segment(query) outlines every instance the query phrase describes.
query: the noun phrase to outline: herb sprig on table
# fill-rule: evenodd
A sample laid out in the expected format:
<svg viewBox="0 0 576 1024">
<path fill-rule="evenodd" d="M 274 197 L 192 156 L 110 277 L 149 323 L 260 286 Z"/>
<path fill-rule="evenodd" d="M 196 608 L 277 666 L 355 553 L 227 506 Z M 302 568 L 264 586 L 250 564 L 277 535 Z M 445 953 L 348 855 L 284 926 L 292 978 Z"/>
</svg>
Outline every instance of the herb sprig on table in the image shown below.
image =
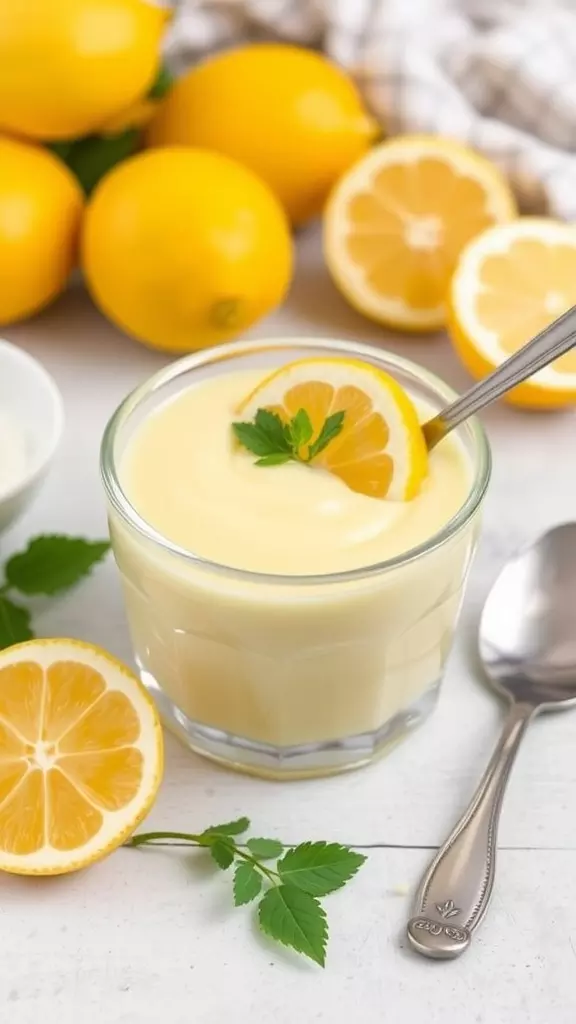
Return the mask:
<svg viewBox="0 0 576 1024">
<path fill-rule="evenodd" d="M 29 597 L 44 595 L 53 595 L 66 590 L 88 575 L 94 566 L 104 558 L 110 546 L 108 541 L 89 541 L 82 538 L 55 534 L 37 536 L 30 541 L 24 550 L 11 556 L 4 566 L 4 581 L 0 586 L 0 650 L 34 638 L 30 610 L 12 597 L 15 593 Z"/>
<path fill-rule="evenodd" d="M 249 818 L 243 817 L 233 821 L 209 827 L 199 834 L 166 831 L 143 833 L 134 836 L 124 845 L 131 847 L 157 844 L 168 841 L 185 844 L 205 850 L 221 870 L 233 869 L 233 896 L 236 907 L 258 900 L 258 921 L 260 929 L 271 938 L 308 957 L 323 967 L 325 963 L 328 923 L 321 899 L 346 885 L 366 860 L 365 856 L 337 843 L 307 842 L 287 848 L 278 839 L 250 838 L 240 845 L 235 838 L 247 832 L 250 826 Z"/>
<path fill-rule="evenodd" d="M 314 429 L 308 413 L 302 407 L 287 423 L 283 423 L 279 415 L 266 409 L 259 408 L 252 422 L 236 422 L 232 424 L 233 431 L 240 444 L 258 457 L 255 465 L 262 466 L 280 465 L 292 461 L 309 464 L 343 429 L 345 411 L 336 412 L 327 417 L 322 427 L 313 441 Z"/>
</svg>

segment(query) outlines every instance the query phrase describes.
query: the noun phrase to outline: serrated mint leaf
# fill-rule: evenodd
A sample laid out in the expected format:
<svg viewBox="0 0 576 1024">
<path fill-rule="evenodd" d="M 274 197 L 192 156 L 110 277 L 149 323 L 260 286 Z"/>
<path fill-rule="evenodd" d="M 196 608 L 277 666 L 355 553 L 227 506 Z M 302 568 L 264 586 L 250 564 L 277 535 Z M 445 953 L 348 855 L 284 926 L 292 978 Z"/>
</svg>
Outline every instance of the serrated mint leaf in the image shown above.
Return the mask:
<svg viewBox="0 0 576 1024">
<path fill-rule="evenodd" d="M 260 902 L 258 914 L 261 929 L 273 939 L 309 957 L 321 966 L 325 965 L 325 950 L 328 934 L 326 916 L 318 900 L 308 893 L 291 885 L 282 885 L 268 889 Z"/>
<path fill-rule="evenodd" d="M 237 865 L 234 875 L 233 892 L 234 890 L 234 902 L 236 906 L 247 904 L 257 897 L 261 890 L 262 884 L 262 877 L 254 867 L 248 863 L 244 862 Z"/>
<path fill-rule="evenodd" d="M 4 596 L 0 594 L 0 649 L 5 649 L 15 644 L 23 642 L 33 638 L 34 634 L 30 626 L 31 617 L 28 610 L 16 604 Z"/>
<path fill-rule="evenodd" d="M 247 831 L 250 826 L 250 820 L 244 816 L 237 819 L 221 824 L 210 826 L 204 830 L 200 837 L 202 839 L 206 838 L 207 840 L 212 841 L 212 837 L 219 836 L 232 836 L 239 835 Z"/>
<path fill-rule="evenodd" d="M 291 440 L 296 449 L 309 442 L 313 433 L 313 427 L 308 414 L 304 409 L 300 409 L 292 419 L 289 426 Z"/>
<path fill-rule="evenodd" d="M 8 585 L 26 595 L 52 594 L 71 587 L 87 575 L 109 550 L 109 541 L 93 541 L 61 535 L 44 535 L 32 539 L 26 549 L 10 558 L 5 567 L 5 575 Z"/>
<path fill-rule="evenodd" d="M 262 457 L 277 453 L 266 434 L 261 432 L 255 425 L 247 422 L 236 422 L 231 425 L 237 439 L 241 445 L 254 454 Z"/>
<path fill-rule="evenodd" d="M 278 453 L 283 452 L 291 454 L 291 448 L 290 439 L 286 431 L 285 426 L 278 415 L 266 409 L 259 409 L 256 414 L 255 419 L 256 426 L 260 431 L 266 435 L 274 451 Z"/>
<path fill-rule="evenodd" d="M 276 839 L 258 838 L 249 838 L 246 844 L 251 853 L 258 859 L 263 860 L 277 858 L 283 853 L 284 848 L 282 843 Z"/>
<path fill-rule="evenodd" d="M 326 420 L 318 437 L 309 448 L 308 457 L 309 461 L 315 457 L 326 448 L 329 443 L 341 432 L 345 416 L 345 411 L 339 411 L 329 416 Z"/>
<path fill-rule="evenodd" d="M 316 440 L 306 448 L 314 432 L 309 414 L 301 407 L 288 424 L 284 423 L 278 414 L 260 407 L 257 411 L 253 422 L 236 422 L 232 424 L 233 431 L 240 444 L 259 458 L 256 464 L 260 466 L 270 466 L 279 465 L 289 461 L 308 463 L 328 445 L 341 431 L 345 415 L 344 411 L 336 412 L 327 418 Z"/>
<path fill-rule="evenodd" d="M 324 896 L 344 886 L 353 876 L 365 861 L 365 856 L 336 843 L 317 842 L 313 843 L 308 842 L 289 850 L 276 866 L 283 881 L 292 885 L 314 896 Z"/>
<path fill-rule="evenodd" d="M 234 859 L 234 851 L 228 842 L 222 838 L 216 838 L 209 846 L 210 853 L 213 859 L 221 870 L 226 870 L 232 863 Z"/>
</svg>

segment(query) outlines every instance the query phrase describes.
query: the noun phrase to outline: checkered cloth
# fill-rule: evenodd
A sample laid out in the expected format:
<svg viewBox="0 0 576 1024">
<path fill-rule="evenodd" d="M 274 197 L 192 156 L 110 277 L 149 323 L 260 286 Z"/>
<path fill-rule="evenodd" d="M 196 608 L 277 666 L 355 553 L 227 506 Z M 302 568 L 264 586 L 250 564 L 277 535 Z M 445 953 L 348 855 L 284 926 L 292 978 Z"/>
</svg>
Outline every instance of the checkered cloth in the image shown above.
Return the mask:
<svg viewBox="0 0 576 1024">
<path fill-rule="evenodd" d="M 353 75 L 373 112 L 389 134 L 404 132 L 430 132 L 456 136 L 483 152 L 507 173 L 524 208 L 576 221 L 576 0 L 155 0 L 177 9 L 165 38 L 165 53 L 170 68 L 178 74 L 205 54 L 247 39 L 277 38 L 321 48 Z"/>
</svg>

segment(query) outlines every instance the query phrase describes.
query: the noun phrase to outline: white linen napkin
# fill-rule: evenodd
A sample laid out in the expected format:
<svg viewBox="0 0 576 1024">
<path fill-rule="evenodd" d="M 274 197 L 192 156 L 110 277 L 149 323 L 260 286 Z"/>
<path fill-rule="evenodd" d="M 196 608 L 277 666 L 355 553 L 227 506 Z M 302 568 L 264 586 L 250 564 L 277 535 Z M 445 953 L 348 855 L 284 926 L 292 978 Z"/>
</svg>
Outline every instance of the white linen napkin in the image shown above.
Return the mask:
<svg viewBox="0 0 576 1024">
<path fill-rule="evenodd" d="M 481 151 L 508 173 L 523 208 L 576 221 L 576 0 L 156 0 L 176 9 L 165 38 L 166 61 L 176 75 L 207 53 L 250 39 L 275 38 L 321 48 L 354 77 L 374 115 L 380 120 L 387 134 L 414 132 L 437 133 L 457 137 Z"/>
</svg>

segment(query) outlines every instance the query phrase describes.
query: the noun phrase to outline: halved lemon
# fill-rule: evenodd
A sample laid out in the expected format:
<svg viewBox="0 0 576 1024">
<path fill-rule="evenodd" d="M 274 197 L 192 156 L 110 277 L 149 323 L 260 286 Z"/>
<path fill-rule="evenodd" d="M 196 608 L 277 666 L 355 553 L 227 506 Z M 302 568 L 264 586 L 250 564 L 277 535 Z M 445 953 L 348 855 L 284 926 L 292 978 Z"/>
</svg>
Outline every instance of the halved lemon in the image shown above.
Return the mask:
<svg viewBox="0 0 576 1024">
<path fill-rule="evenodd" d="M 462 254 L 451 286 L 449 328 L 456 349 L 465 365 L 474 377 L 479 378 L 492 371 L 552 321 L 576 303 L 576 227 L 549 219 L 524 217 L 510 224 L 489 229 L 468 245 Z M 516 388 L 505 397 L 512 403 L 528 407 L 553 407 L 576 402 L 576 351 L 572 350 Z"/>
<path fill-rule="evenodd" d="M 152 701 L 137 678 L 107 653 L 91 645 L 72 640 L 36 640 L 0 651 L 0 870 L 22 874 L 60 874 L 85 867 L 121 845 L 147 813 L 156 794 L 162 775 L 163 749 L 161 726 Z"/>
<path fill-rule="evenodd" d="M 320 467 L 338 477 L 352 490 L 376 498 L 407 500 L 416 495 L 427 472 L 427 451 L 416 410 L 410 398 L 400 385 L 387 373 L 363 361 L 345 358 L 310 359 L 289 363 L 266 378 L 242 403 L 238 412 L 251 420 L 260 407 L 277 412 L 284 421 L 289 420 L 302 408 L 307 412 L 313 427 L 311 443 L 317 438 L 328 416 L 343 411 L 345 415 L 342 430 L 311 462 L 311 467 Z"/>
<path fill-rule="evenodd" d="M 379 322 L 414 331 L 437 329 L 446 322 L 445 302 L 450 279 L 460 251 L 469 240 L 490 225 L 511 220 L 516 214 L 516 205 L 510 188 L 498 168 L 474 151 L 449 139 L 417 135 L 397 137 L 374 148 L 340 180 L 329 199 L 324 220 L 324 246 L 326 259 L 334 281 L 355 308 Z"/>
</svg>

